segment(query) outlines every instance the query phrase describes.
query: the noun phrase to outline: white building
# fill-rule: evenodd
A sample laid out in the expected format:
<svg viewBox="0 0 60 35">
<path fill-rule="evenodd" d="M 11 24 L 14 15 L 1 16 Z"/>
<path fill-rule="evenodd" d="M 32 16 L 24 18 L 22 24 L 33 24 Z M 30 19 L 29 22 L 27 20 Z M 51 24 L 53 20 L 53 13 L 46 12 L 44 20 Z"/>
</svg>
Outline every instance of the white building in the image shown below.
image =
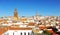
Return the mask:
<svg viewBox="0 0 60 35">
<path fill-rule="evenodd" d="M 11 29 L 2 34 L 3 35 L 33 35 L 31 28 L 21 28 L 17 29 L 19 28 L 14 29 L 16 28 L 11 28 Z"/>
</svg>

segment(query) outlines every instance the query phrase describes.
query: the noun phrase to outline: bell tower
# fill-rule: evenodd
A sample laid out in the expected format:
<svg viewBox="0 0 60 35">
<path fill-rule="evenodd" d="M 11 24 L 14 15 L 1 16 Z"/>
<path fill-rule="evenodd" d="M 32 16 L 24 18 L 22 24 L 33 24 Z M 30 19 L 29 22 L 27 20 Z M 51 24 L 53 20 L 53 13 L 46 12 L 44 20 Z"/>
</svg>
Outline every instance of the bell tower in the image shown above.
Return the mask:
<svg viewBox="0 0 60 35">
<path fill-rule="evenodd" d="M 38 11 L 36 11 L 36 18 L 38 15 Z"/>
<path fill-rule="evenodd" d="M 15 7 L 14 12 L 14 18 L 17 19 L 18 17 L 17 9 Z"/>
</svg>

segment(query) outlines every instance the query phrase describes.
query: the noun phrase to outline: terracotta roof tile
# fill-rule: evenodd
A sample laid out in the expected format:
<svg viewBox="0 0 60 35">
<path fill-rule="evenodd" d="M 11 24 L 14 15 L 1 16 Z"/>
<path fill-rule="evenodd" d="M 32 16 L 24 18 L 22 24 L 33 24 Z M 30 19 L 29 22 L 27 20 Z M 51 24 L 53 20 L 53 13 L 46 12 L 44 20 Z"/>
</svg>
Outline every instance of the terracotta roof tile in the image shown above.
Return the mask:
<svg viewBox="0 0 60 35">
<path fill-rule="evenodd" d="M 9 27 L 9 30 L 32 30 L 32 28 L 27 28 L 15 27 Z"/>
</svg>

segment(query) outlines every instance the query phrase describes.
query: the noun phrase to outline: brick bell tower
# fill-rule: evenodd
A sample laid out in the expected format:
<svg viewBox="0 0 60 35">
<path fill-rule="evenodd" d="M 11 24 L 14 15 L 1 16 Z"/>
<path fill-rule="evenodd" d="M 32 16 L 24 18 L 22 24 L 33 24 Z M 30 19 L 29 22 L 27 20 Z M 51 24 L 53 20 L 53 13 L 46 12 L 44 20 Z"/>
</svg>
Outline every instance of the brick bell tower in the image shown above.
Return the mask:
<svg viewBox="0 0 60 35">
<path fill-rule="evenodd" d="M 14 10 L 14 19 L 18 19 L 18 15 L 16 7 Z"/>
</svg>

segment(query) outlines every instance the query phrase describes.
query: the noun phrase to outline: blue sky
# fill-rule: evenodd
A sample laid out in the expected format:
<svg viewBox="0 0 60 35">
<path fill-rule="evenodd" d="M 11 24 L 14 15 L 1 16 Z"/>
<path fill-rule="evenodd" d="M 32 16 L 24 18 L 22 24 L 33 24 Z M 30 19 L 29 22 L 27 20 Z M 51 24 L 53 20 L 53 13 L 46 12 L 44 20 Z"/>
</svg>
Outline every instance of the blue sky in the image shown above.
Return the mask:
<svg viewBox="0 0 60 35">
<path fill-rule="evenodd" d="M 50 16 L 60 16 L 60 0 L 0 0 L 0 17 L 3 16 L 13 16 L 14 8 L 17 8 L 18 15 L 21 16 L 31 16 L 35 15 L 37 10 L 38 10 L 39 15 Z"/>
</svg>

